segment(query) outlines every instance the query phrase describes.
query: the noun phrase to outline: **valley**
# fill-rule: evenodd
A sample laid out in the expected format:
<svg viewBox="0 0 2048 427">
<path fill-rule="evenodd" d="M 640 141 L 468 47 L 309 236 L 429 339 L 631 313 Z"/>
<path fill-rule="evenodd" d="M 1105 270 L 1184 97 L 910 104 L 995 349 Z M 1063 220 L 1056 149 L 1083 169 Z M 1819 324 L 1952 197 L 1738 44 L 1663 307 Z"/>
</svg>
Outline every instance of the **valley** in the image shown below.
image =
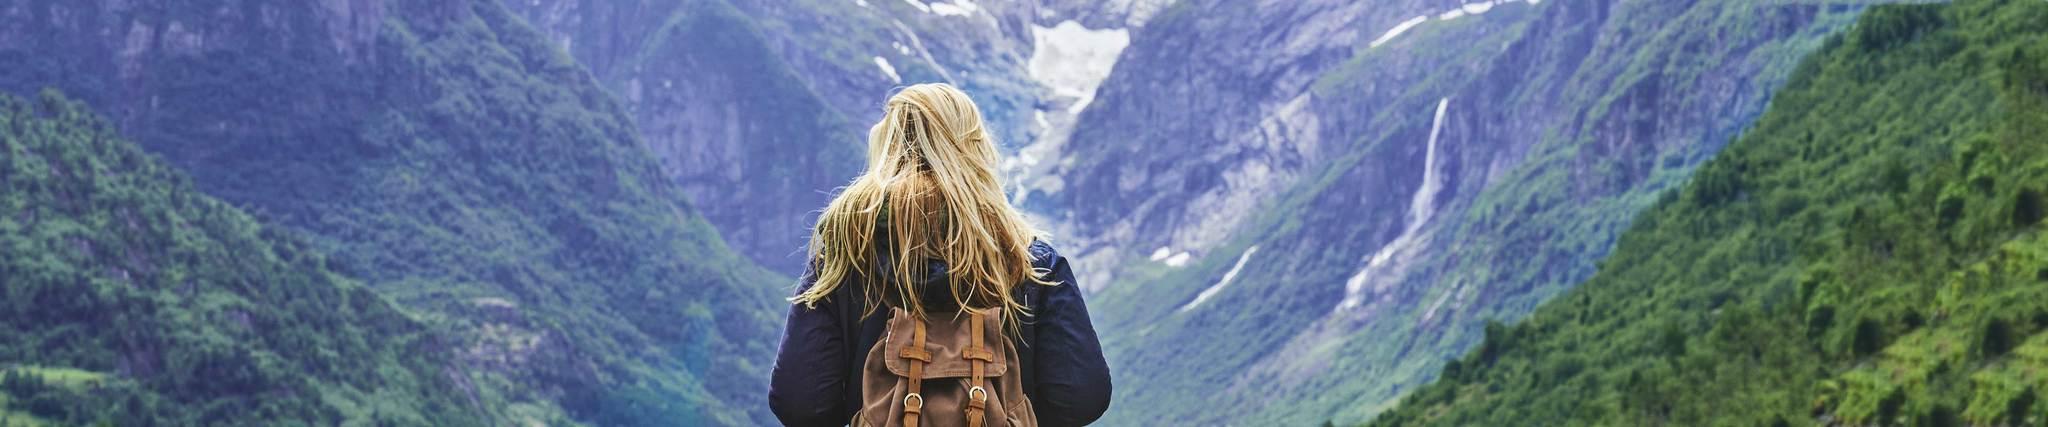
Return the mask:
<svg viewBox="0 0 2048 427">
<path fill-rule="evenodd" d="M 948 82 L 975 96 L 1000 151 L 1006 194 L 1072 262 L 1115 377 L 1114 404 L 1100 425 L 1651 425 L 1717 422 L 1742 425 L 2021 424 L 2042 420 L 2041 246 L 2043 58 L 2048 4 L 2024 0 L 1966 0 L 1925 6 L 1843 1 L 1571 0 L 1036 1 L 948 0 L 326 0 L 312 3 L 0 0 L 0 273 L 0 425 L 775 425 L 762 393 L 817 213 L 865 165 L 865 138 L 889 93 L 911 83 Z"/>
</svg>

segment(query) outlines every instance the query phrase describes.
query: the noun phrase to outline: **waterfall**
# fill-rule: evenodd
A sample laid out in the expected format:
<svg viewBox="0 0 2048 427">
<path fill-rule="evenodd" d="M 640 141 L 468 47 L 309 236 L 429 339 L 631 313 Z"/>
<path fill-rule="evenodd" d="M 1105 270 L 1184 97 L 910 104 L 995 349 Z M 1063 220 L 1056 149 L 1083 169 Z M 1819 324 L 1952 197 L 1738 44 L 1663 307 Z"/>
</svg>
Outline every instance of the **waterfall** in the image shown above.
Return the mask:
<svg viewBox="0 0 2048 427">
<path fill-rule="evenodd" d="M 1415 245 L 1421 230 L 1432 218 L 1435 210 L 1436 195 L 1441 189 L 1443 179 L 1437 157 L 1438 145 L 1448 105 L 1448 98 L 1441 98 L 1436 109 L 1429 138 L 1426 143 L 1424 170 L 1422 179 L 1411 199 L 1406 223 L 1403 232 L 1368 258 L 1366 266 L 1346 281 L 1346 298 L 1338 305 L 1338 310 L 1347 310 L 1363 303 L 1366 280 L 1383 269 L 1393 257 Z"/>
<path fill-rule="evenodd" d="M 1426 147 L 1423 179 L 1416 192 L 1412 195 L 1407 227 L 1403 234 L 1412 234 L 1431 218 L 1435 210 L 1436 195 L 1442 186 L 1441 170 L 1437 160 L 1438 145 L 1448 105 L 1448 98 L 1442 98 L 1436 108 L 1431 132 Z"/>
</svg>

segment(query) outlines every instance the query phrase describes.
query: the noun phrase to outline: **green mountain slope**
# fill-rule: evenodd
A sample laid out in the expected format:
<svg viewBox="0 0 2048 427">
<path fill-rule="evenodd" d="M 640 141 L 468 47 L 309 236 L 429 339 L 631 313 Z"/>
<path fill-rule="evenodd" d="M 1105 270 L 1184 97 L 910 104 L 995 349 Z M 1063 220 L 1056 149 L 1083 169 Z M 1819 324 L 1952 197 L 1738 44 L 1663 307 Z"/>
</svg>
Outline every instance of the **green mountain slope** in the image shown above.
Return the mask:
<svg viewBox="0 0 2048 427">
<path fill-rule="evenodd" d="M 1275 154 L 1183 155 L 1182 162 L 1233 169 L 1227 159 L 1299 159 L 1300 177 L 1280 189 L 1213 249 L 1183 249 L 1195 227 L 1159 202 L 1095 220 L 1141 219 L 1117 261 L 1122 276 L 1094 298 L 1112 363 L 1122 377 L 1118 404 L 1143 410 L 1109 414 L 1111 422 L 1136 425 L 1155 418 L 1200 425 L 1270 422 L 1293 425 L 1365 422 L 1410 391 L 1434 380 L 1444 361 L 1479 345 L 1487 319 L 1520 319 L 1542 302 L 1587 278 L 1632 217 L 1685 177 L 1756 117 L 1802 56 L 1848 23 L 1860 8 L 1762 1 L 1557 0 L 1502 3 L 1481 14 L 1423 9 L 1391 17 L 1417 23 L 1381 44 L 1361 40 L 1307 86 L 1295 112 L 1274 116 L 1296 148 Z M 1095 156 L 1108 175 L 1076 180 L 1080 195 L 1125 194 L 1126 202 L 1208 183 L 1201 174 L 1126 188 L 1145 174 L 1108 156 Z M 1109 127 L 1078 132 L 1076 141 L 1123 145 L 1118 154 L 1164 165 L 1163 156 L 1207 150 L 1217 144 L 1148 141 L 1146 127 Z M 1205 25 L 1209 17 L 1249 15 L 1249 4 L 1188 1 L 1148 22 L 1146 31 Z M 1116 122 L 1134 122 L 1145 110 L 1105 96 L 1100 112 Z M 1157 59 L 1154 71 L 1166 74 L 1211 70 Z M 1266 175 L 1226 173 L 1223 188 L 1237 188 Z M 1185 267 L 1156 256 L 1173 251 L 1194 252 Z M 1142 36 L 1132 52 L 1156 52 Z"/>
<path fill-rule="evenodd" d="M 335 3 L 56 1 L 13 1 L 0 29 L 0 59 L 23 66 L 0 69 L 0 88 L 21 93 L 55 85 L 103 112 L 142 146 L 192 175 L 197 188 L 312 236 L 313 246 L 333 255 L 333 266 L 451 332 L 446 354 L 464 366 L 482 394 L 516 402 L 491 412 L 507 421 L 571 419 L 599 425 L 752 424 L 769 419 L 761 401 L 782 285 L 789 282 L 736 256 L 686 202 L 635 134 L 631 119 L 583 68 L 496 1 L 382 0 Z"/>
<path fill-rule="evenodd" d="M 252 217 L 193 189 L 189 180 L 125 141 L 83 106 L 50 94 L 32 102 L 0 94 L 0 280 L 0 393 L 0 419 L 64 424 L 110 421 L 117 425 L 270 425 L 292 422 L 314 425 L 484 425 L 484 402 L 459 375 L 442 338 L 371 291 L 331 270 L 323 256 L 291 233 L 258 224 Z"/>
<path fill-rule="evenodd" d="M 2048 420 L 2048 319 L 2048 238 L 2041 229 L 2048 174 L 2048 24 L 2048 2 L 1979 0 L 1942 5 L 1902 5 L 1877 7 L 1803 63 L 1755 126 L 1635 221 L 1592 279 L 1552 300 L 1516 326 L 1489 325 L 1479 349 L 1447 365 L 1438 383 L 1421 388 L 1374 425 L 1642 425 L 1711 423 L 1719 425 L 1903 424 L 1926 425 L 2037 425 Z"/>
</svg>

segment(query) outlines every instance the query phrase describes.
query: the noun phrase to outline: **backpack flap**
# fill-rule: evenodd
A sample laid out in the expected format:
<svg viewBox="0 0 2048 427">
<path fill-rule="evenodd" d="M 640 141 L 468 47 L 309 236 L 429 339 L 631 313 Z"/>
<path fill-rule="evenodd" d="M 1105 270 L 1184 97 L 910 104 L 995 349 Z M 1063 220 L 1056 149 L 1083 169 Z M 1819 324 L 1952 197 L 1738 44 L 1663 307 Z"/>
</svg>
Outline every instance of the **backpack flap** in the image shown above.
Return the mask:
<svg viewBox="0 0 2048 427">
<path fill-rule="evenodd" d="M 972 375 L 972 361 L 963 355 L 972 338 L 967 314 L 933 316 L 927 320 L 927 341 L 924 349 L 931 353 L 932 360 L 923 367 L 923 378 L 965 378 Z M 984 338 L 995 360 L 984 365 L 984 376 L 990 378 L 1002 377 L 1007 372 L 1009 352 L 1000 350 L 1008 338 L 1003 333 L 1001 308 L 988 309 L 984 326 Z M 910 333 L 917 320 L 901 309 L 893 309 L 885 344 L 889 355 L 893 356 L 911 345 L 912 337 Z M 908 374 L 908 360 L 900 357 L 885 357 L 886 369 L 900 377 Z"/>
</svg>

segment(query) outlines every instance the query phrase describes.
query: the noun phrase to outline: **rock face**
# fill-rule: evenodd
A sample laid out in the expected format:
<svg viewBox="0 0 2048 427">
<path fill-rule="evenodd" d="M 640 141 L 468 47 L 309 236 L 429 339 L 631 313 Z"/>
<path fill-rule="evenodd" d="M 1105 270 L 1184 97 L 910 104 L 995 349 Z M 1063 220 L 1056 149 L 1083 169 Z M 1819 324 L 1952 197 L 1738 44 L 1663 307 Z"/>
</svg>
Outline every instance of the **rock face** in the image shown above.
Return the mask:
<svg viewBox="0 0 2048 427">
<path fill-rule="evenodd" d="M 1754 117 L 1797 59 L 1856 10 L 1803 5 L 1754 8 L 1716 2 L 1548 0 L 1539 2 L 1381 2 L 1367 7 L 1336 2 L 1295 2 L 1257 7 L 1234 2 L 1185 2 L 1145 23 L 1062 152 L 1072 163 L 1058 172 L 1068 182 L 1057 207 L 1080 256 L 1121 382 L 1111 423 L 1171 422 L 1219 425 L 1255 419 L 1290 424 L 1362 422 L 1476 342 L 1485 319 L 1514 320 L 1562 288 L 1586 278 L 1633 214 L 1686 176 Z"/>
<path fill-rule="evenodd" d="M 803 266 L 801 254 L 813 219 L 810 213 L 822 207 L 833 188 L 851 178 L 863 163 L 860 134 L 841 111 L 833 109 L 786 60 L 776 55 L 761 27 L 722 0 L 676 2 L 546 1 L 509 3 L 583 64 L 618 98 L 633 117 L 638 132 L 660 160 L 667 178 L 680 186 L 690 202 L 736 248 L 761 264 L 795 273 Z"/>
<path fill-rule="evenodd" d="M 1238 2 L 1186 3 L 1165 12 L 1134 37 L 1133 45 L 1078 122 L 1056 173 L 1067 182 L 1053 207 L 1080 245 L 1084 265 L 1106 266 L 1088 269 L 1086 286 L 1098 288 L 1114 281 L 1107 269 L 1125 255 L 1151 253 L 1162 247 L 1171 253 L 1204 252 L 1221 243 L 1278 191 L 1298 181 L 1307 168 L 1329 155 L 1317 132 L 1319 119 L 1308 107 L 1308 86 L 1380 34 L 1371 29 L 1389 28 L 1428 9 L 1429 1 L 1354 2 L 1312 1 L 1264 5 Z"/>
<path fill-rule="evenodd" d="M 616 2 L 545 0 L 507 3 L 593 71 L 594 75 L 625 102 L 646 141 L 698 210 L 724 234 L 729 244 L 766 266 L 795 274 L 803 267 L 802 256 L 814 214 L 862 168 L 866 131 L 894 87 L 921 82 L 950 82 L 975 95 L 999 141 L 1009 152 L 1029 152 L 1051 159 L 1067 129 L 1127 40 L 1125 30 L 1170 3 L 1162 0 L 1107 2 L 969 2 L 805 0 L 801 1 L 697 0 L 681 2 Z M 1005 164 L 1020 185 L 1044 183 L 1053 161 Z"/>
<path fill-rule="evenodd" d="M 773 342 L 781 279 L 733 254 L 693 210 L 636 135 L 632 120 L 583 68 L 496 1 L 363 0 L 310 2 L 0 1 L 0 89 L 20 93 L 57 87 L 101 111 L 146 149 L 192 175 L 196 188 L 311 236 L 313 247 L 332 256 L 333 267 L 419 314 L 450 341 L 441 348 L 469 369 L 449 374 L 514 404 L 486 409 L 495 424 L 583 422 L 607 425 L 662 423 L 754 424 L 770 422 L 760 395 Z"/>
</svg>

